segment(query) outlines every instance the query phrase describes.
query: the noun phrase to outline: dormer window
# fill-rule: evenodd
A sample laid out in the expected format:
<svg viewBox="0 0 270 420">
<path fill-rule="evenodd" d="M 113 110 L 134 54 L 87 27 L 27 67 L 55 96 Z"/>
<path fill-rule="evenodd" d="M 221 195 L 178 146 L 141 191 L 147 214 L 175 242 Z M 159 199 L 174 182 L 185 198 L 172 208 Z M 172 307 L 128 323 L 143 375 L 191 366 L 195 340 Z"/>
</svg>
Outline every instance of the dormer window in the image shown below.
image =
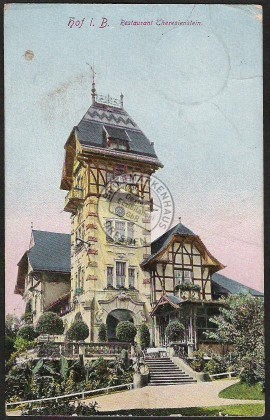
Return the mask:
<svg viewBox="0 0 270 420">
<path fill-rule="evenodd" d="M 128 135 L 126 131 L 124 129 L 120 128 L 113 127 L 107 126 L 103 126 L 104 130 L 106 139 L 106 146 L 109 148 L 116 150 L 128 151 L 129 149 L 129 144 L 130 140 Z"/>
</svg>

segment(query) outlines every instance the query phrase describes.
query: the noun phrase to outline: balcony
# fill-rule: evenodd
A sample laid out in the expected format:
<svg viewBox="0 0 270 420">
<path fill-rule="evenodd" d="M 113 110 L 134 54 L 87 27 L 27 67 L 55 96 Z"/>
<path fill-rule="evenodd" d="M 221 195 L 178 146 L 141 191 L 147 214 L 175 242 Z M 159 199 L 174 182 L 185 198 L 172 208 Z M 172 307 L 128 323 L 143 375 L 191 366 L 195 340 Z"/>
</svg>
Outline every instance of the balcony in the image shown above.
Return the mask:
<svg viewBox="0 0 270 420">
<path fill-rule="evenodd" d="M 64 211 L 75 213 L 77 208 L 79 204 L 83 202 L 84 198 L 83 190 L 79 188 L 74 188 L 70 190 L 65 198 L 65 204 Z"/>
</svg>

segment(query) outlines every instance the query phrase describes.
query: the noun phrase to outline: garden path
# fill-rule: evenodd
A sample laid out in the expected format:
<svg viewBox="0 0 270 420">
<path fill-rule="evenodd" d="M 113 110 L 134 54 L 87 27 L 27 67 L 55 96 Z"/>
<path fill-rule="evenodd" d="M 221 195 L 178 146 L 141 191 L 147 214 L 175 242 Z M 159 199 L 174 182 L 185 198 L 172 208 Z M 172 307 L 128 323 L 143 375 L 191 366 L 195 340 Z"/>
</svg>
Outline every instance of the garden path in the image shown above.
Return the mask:
<svg viewBox="0 0 270 420">
<path fill-rule="evenodd" d="M 168 408 L 199 407 L 205 407 L 235 404 L 243 404 L 262 403 L 262 401 L 254 400 L 242 400 L 218 398 L 219 391 L 237 382 L 234 380 L 220 380 L 218 381 L 197 383 L 193 384 L 162 386 L 147 386 L 143 388 L 120 392 L 108 395 L 99 396 L 84 400 L 84 402 L 97 401 L 100 411 L 114 411 L 122 409 L 135 409 Z"/>
</svg>

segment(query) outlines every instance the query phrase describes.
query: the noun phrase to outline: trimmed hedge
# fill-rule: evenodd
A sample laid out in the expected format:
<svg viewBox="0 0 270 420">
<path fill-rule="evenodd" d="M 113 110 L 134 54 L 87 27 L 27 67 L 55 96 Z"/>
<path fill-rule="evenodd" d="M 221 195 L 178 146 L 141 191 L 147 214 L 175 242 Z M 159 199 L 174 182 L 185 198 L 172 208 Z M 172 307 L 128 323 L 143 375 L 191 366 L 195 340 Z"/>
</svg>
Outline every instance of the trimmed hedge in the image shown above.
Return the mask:
<svg viewBox="0 0 270 420">
<path fill-rule="evenodd" d="M 134 341 L 134 339 L 137 333 L 137 330 L 135 326 L 132 322 L 128 321 L 123 321 L 119 322 L 116 328 L 116 338 L 121 342 L 126 342 L 133 343 Z"/>
<path fill-rule="evenodd" d="M 69 340 L 76 341 L 82 341 L 86 339 L 89 335 L 89 329 L 87 325 L 84 321 L 78 320 L 73 322 L 67 332 L 66 336 Z"/>
<path fill-rule="evenodd" d="M 103 323 L 99 326 L 98 337 L 100 342 L 106 342 L 107 340 L 107 328 L 105 324 Z"/>
<path fill-rule="evenodd" d="M 63 334 L 64 330 L 63 320 L 56 313 L 52 312 L 45 312 L 40 316 L 38 321 L 37 324 L 36 331 L 40 334 L 49 334 L 54 335 Z"/>
<path fill-rule="evenodd" d="M 165 332 L 166 335 L 170 342 L 171 341 L 178 341 L 183 339 L 184 338 L 184 334 L 185 328 L 183 324 L 176 320 L 175 321 L 171 321 L 167 326 Z"/>
<path fill-rule="evenodd" d="M 38 335 L 38 334 L 35 330 L 33 326 L 33 325 L 28 324 L 23 326 L 19 329 L 17 336 L 22 338 L 25 340 L 29 341 L 33 341 Z"/>
<path fill-rule="evenodd" d="M 150 334 L 148 326 L 144 323 L 139 327 L 139 342 L 142 349 L 145 349 L 149 347 L 150 343 Z"/>
</svg>

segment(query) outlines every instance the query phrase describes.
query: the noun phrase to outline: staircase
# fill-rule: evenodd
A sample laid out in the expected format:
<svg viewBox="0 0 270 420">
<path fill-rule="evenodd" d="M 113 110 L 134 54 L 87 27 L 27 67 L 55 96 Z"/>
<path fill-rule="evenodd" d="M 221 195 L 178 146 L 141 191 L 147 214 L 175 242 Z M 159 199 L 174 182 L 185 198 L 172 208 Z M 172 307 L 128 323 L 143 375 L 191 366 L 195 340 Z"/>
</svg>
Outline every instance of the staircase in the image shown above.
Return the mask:
<svg viewBox="0 0 270 420">
<path fill-rule="evenodd" d="M 173 363 L 169 357 L 152 358 L 148 357 L 144 360 L 149 369 L 150 375 L 150 380 L 148 384 L 149 386 L 170 385 L 176 385 L 185 384 L 196 383 L 196 381 L 177 366 Z"/>
</svg>

